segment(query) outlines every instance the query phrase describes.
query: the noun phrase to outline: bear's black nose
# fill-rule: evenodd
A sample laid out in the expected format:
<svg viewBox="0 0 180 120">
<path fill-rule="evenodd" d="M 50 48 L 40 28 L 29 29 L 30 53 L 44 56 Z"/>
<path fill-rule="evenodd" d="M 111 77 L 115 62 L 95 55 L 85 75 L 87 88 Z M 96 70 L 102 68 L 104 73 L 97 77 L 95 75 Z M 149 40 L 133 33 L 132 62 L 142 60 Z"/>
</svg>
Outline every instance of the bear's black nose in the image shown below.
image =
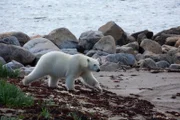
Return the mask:
<svg viewBox="0 0 180 120">
<path fill-rule="evenodd" d="M 97 69 L 96 72 L 100 72 L 100 69 Z"/>
</svg>

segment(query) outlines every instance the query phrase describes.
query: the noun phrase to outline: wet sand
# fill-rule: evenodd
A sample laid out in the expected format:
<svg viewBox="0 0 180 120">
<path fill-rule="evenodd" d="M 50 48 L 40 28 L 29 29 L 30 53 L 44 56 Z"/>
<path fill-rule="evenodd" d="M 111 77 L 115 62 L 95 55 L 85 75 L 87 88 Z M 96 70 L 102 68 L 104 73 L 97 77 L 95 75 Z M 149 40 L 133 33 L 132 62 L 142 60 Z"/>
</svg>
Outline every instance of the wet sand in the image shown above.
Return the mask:
<svg viewBox="0 0 180 120">
<path fill-rule="evenodd" d="M 176 111 L 176 112 L 180 113 L 180 95 L 179 97 L 180 91 L 180 73 L 171 72 L 151 73 L 148 71 L 138 71 L 134 69 L 130 69 L 132 70 L 122 71 L 123 70 L 116 72 L 106 72 L 94 73 L 95 75 L 102 85 L 103 85 L 108 88 L 107 89 L 116 93 L 119 95 L 128 96 L 134 96 L 147 100 L 151 102 L 155 105 L 155 109 L 166 114 L 168 113 L 166 112 L 172 112 Z"/>
</svg>

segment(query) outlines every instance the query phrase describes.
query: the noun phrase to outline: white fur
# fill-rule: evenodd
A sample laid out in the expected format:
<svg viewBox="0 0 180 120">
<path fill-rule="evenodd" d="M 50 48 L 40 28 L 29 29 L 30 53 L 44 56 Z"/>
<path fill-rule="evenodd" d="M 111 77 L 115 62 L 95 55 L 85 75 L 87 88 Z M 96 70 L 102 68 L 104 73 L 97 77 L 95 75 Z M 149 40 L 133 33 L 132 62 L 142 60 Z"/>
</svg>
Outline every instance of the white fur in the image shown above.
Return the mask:
<svg viewBox="0 0 180 120">
<path fill-rule="evenodd" d="M 92 71 L 98 71 L 100 70 L 99 63 L 98 61 L 94 59 L 84 55 L 80 54 L 72 55 L 66 54 L 62 52 L 57 51 L 53 51 L 46 54 L 41 57 L 34 69 L 29 75 L 24 77 L 23 82 L 24 85 L 27 85 L 32 82 L 46 75 L 49 75 L 50 77 L 48 84 L 49 87 L 57 87 L 57 83 L 59 78 L 66 78 L 66 82 L 65 82 L 67 90 L 74 90 L 74 80 L 78 77 L 82 77 L 85 83 L 92 87 L 97 88 L 100 90 L 101 90 L 101 88 L 98 81 L 96 79 L 91 72 Z"/>
</svg>

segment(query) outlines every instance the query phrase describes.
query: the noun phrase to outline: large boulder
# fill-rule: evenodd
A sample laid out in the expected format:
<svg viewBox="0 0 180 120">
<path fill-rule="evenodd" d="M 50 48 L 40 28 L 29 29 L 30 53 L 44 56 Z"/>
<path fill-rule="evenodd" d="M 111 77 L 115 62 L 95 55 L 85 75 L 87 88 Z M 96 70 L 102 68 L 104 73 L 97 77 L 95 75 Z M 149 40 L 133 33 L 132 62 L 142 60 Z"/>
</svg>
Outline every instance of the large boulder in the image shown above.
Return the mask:
<svg viewBox="0 0 180 120">
<path fill-rule="evenodd" d="M 80 35 L 79 40 L 78 46 L 81 46 L 82 47 L 86 50 L 91 50 L 96 42 L 97 42 L 103 37 L 104 37 L 103 33 L 100 31 L 91 31 L 93 30 L 85 32 Z"/>
<path fill-rule="evenodd" d="M 10 36 L 2 39 L 0 39 L 0 43 L 10 44 L 14 45 L 21 46 L 18 40 L 15 36 Z"/>
<path fill-rule="evenodd" d="M 113 37 L 109 35 L 107 36 L 105 36 L 100 39 L 94 46 L 93 48 L 94 50 L 98 50 L 106 52 L 111 54 L 116 53 L 116 45 Z"/>
<path fill-rule="evenodd" d="M 0 48 L 1 48 L 0 52 L 0 56 L 4 58 L 6 62 L 11 62 L 9 61 L 15 60 L 25 65 L 30 64 L 35 60 L 35 57 L 32 53 L 25 49 L 21 47 L 12 45 L 8 45 L 3 43 L 0 43 Z"/>
<path fill-rule="evenodd" d="M 43 54 L 44 54 L 51 51 L 59 51 L 60 49 L 53 43 L 49 40 L 45 38 L 37 38 L 33 39 L 26 43 L 23 47 L 29 51 L 34 55 L 35 55 L 38 60 Z"/>
<path fill-rule="evenodd" d="M 66 28 L 60 28 L 56 29 L 51 32 L 47 35 L 46 35 L 43 37 L 52 41 L 52 42 L 58 46 L 58 48 L 62 49 L 67 48 L 76 48 L 78 43 L 77 38 Z"/>
<path fill-rule="evenodd" d="M 21 46 L 22 46 L 31 39 L 30 38 L 27 34 L 26 34 L 22 32 L 7 32 L 9 33 L 4 33 L 0 34 L 0 39 L 6 38 L 12 36 L 16 37 L 18 40 Z"/>
<path fill-rule="evenodd" d="M 146 51 L 148 51 L 158 54 L 162 53 L 162 49 L 160 44 L 155 41 L 154 41 L 150 39 L 145 39 L 141 42 L 140 46 Z"/>
<path fill-rule="evenodd" d="M 110 62 L 119 63 L 124 65 L 128 65 L 132 66 L 136 64 L 136 60 L 134 56 L 135 55 L 123 53 L 118 53 L 116 54 L 110 54 L 104 57 L 105 61 Z"/>
<path fill-rule="evenodd" d="M 119 46 L 127 44 L 129 41 L 127 40 L 127 36 L 123 29 L 116 24 L 115 22 L 111 21 L 107 23 L 99 28 L 98 30 L 102 32 L 105 36 L 110 35 L 115 39 L 116 45 L 121 45 Z"/>
<path fill-rule="evenodd" d="M 161 45 L 162 45 L 166 42 L 166 38 L 175 36 L 180 35 L 180 26 L 173 28 L 165 30 L 164 30 L 160 32 L 155 35 L 154 35 L 153 39 L 159 43 Z"/>
</svg>

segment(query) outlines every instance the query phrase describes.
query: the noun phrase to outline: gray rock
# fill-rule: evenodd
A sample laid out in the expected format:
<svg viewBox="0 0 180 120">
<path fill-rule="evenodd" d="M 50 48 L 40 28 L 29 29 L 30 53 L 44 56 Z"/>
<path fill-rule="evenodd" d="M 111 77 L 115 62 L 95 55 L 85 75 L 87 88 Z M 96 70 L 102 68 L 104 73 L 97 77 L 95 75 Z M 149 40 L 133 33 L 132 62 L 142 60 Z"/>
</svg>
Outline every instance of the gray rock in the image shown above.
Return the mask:
<svg viewBox="0 0 180 120">
<path fill-rule="evenodd" d="M 51 32 L 47 35 L 46 35 L 43 37 L 52 41 L 52 42 L 58 46 L 58 48 L 62 49 L 65 48 L 76 48 L 78 43 L 77 38 L 66 28 L 60 28 L 56 29 Z"/>
<path fill-rule="evenodd" d="M 18 40 L 21 46 L 22 46 L 31 39 L 30 38 L 27 34 L 26 34 L 22 32 L 7 32 L 9 33 L 4 33 L 0 34 L 0 39 L 6 38 L 12 36 L 16 37 Z"/>
<path fill-rule="evenodd" d="M 86 55 L 90 57 L 91 57 L 98 51 L 96 50 L 91 50 L 87 52 Z"/>
<path fill-rule="evenodd" d="M 180 38 L 176 41 L 175 46 L 176 47 L 178 47 L 176 48 L 180 47 Z"/>
<path fill-rule="evenodd" d="M 22 77 L 26 76 L 33 71 L 34 67 L 22 67 L 18 70 L 20 71 L 19 77 L 20 77 L 24 78 Z"/>
<path fill-rule="evenodd" d="M 139 46 L 138 42 L 134 41 L 136 42 L 131 42 L 125 45 L 122 45 L 126 47 L 130 47 L 134 50 L 138 50 L 137 51 L 139 50 Z"/>
<path fill-rule="evenodd" d="M 76 54 L 78 54 L 77 50 L 75 49 L 61 49 L 62 52 L 73 55 Z"/>
<path fill-rule="evenodd" d="M 93 50 L 98 50 L 109 53 L 111 54 L 116 53 L 116 47 L 114 38 L 112 36 L 108 35 L 109 36 L 105 36 L 103 37 L 94 45 Z"/>
<path fill-rule="evenodd" d="M 178 40 L 179 38 L 180 40 L 180 36 L 172 36 L 174 37 L 170 37 L 166 38 L 166 42 L 164 43 L 167 45 L 174 46 Z"/>
<path fill-rule="evenodd" d="M 177 48 L 172 46 L 166 45 L 162 45 L 162 52 L 164 53 L 168 53 L 168 51 L 173 50 L 175 50 L 176 52 Z"/>
<path fill-rule="evenodd" d="M 17 38 L 13 36 L 9 36 L 9 37 L 4 38 L 0 40 L 0 43 L 10 44 L 18 46 L 20 46 L 20 44 Z"/>
<path fill-rule="evenodd" d="M 144 37 L 150 39 L 153 37 L 153 32 L 148 30 L 143 30 L 145 31 L 140 31 L 132 34 L 131 36 L 132 36 L 136 39 L 138 39 L 138 37 L 141 33 L 142 36 L 142 34 L 146 36 Z"/>
<path fill-rule="evenodd" d="M 94 31 L 90 30 L 92 31 L 88 31 L 81 34 L 79 38 L 79 44 L 77 45 L 81 46 L 86 50 L 91 50 L 95 44 L 97 42 L 103 37 L 104 37 L 103 33 L 100 31 Z"/>
<path fill-rule="evenodd" d="M 177 53 L 173 56 L 173 58 L 174 62 L 172 63 L 180 64 L 180 52 L 179 52 Z"/>
<path fill-rule="evenodd" d="M 127 36 L 123 29 L 116 24 L 115 22 L 111 21 L 107 23 L 99 28 L 98 30 L 102 32 L 105 36 L 110 35 L 115 39 L 116 45 L 121 45 L 119 46 L 127 44 L 129 42 L 127 38 Z"/>
<path fill-rule="evenodd" d="M 156 66 L 159 68 L 168 68 L 170 65 L 167 61 L 163 60 L 156 62 Z"/>
<path fill-rule="evenodd" d="M 93 58 L 97 59 L 103 56 L 105 56 L 109 55 L 109 53 L 101 51 L 97 51 L 94 55 L 93 53 L 92 59 Z"/>
<path fill-rule="evenodd" d="M 172 69 L 180 69 L 180 64 L 171 64 L 169 68 Z"/>
<path fill-rule="evenodd" d="M 139 61 L 138 62 L 139 67 L 140 65 L 140 68 L 157 68 L 156 63 L 153 59 L 149 58 L 145 58 L 147 59 L 143 59 Z"/>
<path fill-rule="evenodd" d="M 12 62 L 8 62 L 8 63 L 3 65 L 3 68 L 4 66 L 7 70 L 12 71 L 18 69 L 22 67 L 23 67 L 25 66 L 20 63 L 14 60 L 10 61 Z"/>
<path fill-rule="evenodd" d="M 162 49 L 160 45 L 160 44 L 155 41 L 149 39 L 145 39 L 141 42 L 140 46 L 146 51 L 150 51 L 154 53 L 158 54 L 162 53 Z"/>
<path fill-rule="evenodd" d="M 120 68 L 120 67 L 119 63 L 109 62 L 107 62 L 103 64 L 100 66 L 101 71 L 114 71 Z"/>
<path fill-rule="evenodd" d="M 0 56 L 0 64 L 2 65 L 6 64 L 6 61 L 4 60 L 5 59 Z"/>
<path fill-rule="evenodd" d="M 136 54 L 138 52 L 131 47 L 122 46 L 120 47 L 116 47 L 116 53 L 123 53 Z"/>
<path fill-rule="evenodd" d="M 160 32 L 155 35 L 154 35 L 153 39 L 159 43 L 161 45 L 162 45 L 166 42 L 166 38 L 174 36 L 180 35 L 180 26 L 172 28 L 165 30 L 164 30 Z"/>
<path fill-rule="evenodd" d="M 60 50 L 54 43 L 47 39 L 43 38 L 37 38 L 33 39 L 29 41 L 25 44 L 24 45 L 23 47 L 29 51 L 36 56 L 37 60 L 38 59 L 43 55 L 48 52 L 53 51 L 58 51 Z"/>
<path fill-rule="evenodd" d="M 144 59 L 144 55 L 139 53 L 135 55 L 136 60 L 138 61 L 142 59 Z"/>
<path fill-rule="evenodd" d="M 23 65 L 30 64 L 35 60 L 35 57 L 32 53 L 25 49 L 21 47 L 12 45 L 8 45 L 3 43 L 0 43 L 0 48 L 1 48 L 0 52 L 0 56 L 3 57 L 6 62 L 11 62 L 9 61 L 15 60 L 23 64 Z"/>
<path fill-rule="evenodd" d="M 132 66 L 136 64 L 136 60 L 134 56 L 135 55 L 123 53 L 118 53 L 116 54 L 110 54 L 106 56 L 105 57 L 106 61 L 109 62 L 119 63 L 123 65 L 131 65 Z"/>
</svg>

